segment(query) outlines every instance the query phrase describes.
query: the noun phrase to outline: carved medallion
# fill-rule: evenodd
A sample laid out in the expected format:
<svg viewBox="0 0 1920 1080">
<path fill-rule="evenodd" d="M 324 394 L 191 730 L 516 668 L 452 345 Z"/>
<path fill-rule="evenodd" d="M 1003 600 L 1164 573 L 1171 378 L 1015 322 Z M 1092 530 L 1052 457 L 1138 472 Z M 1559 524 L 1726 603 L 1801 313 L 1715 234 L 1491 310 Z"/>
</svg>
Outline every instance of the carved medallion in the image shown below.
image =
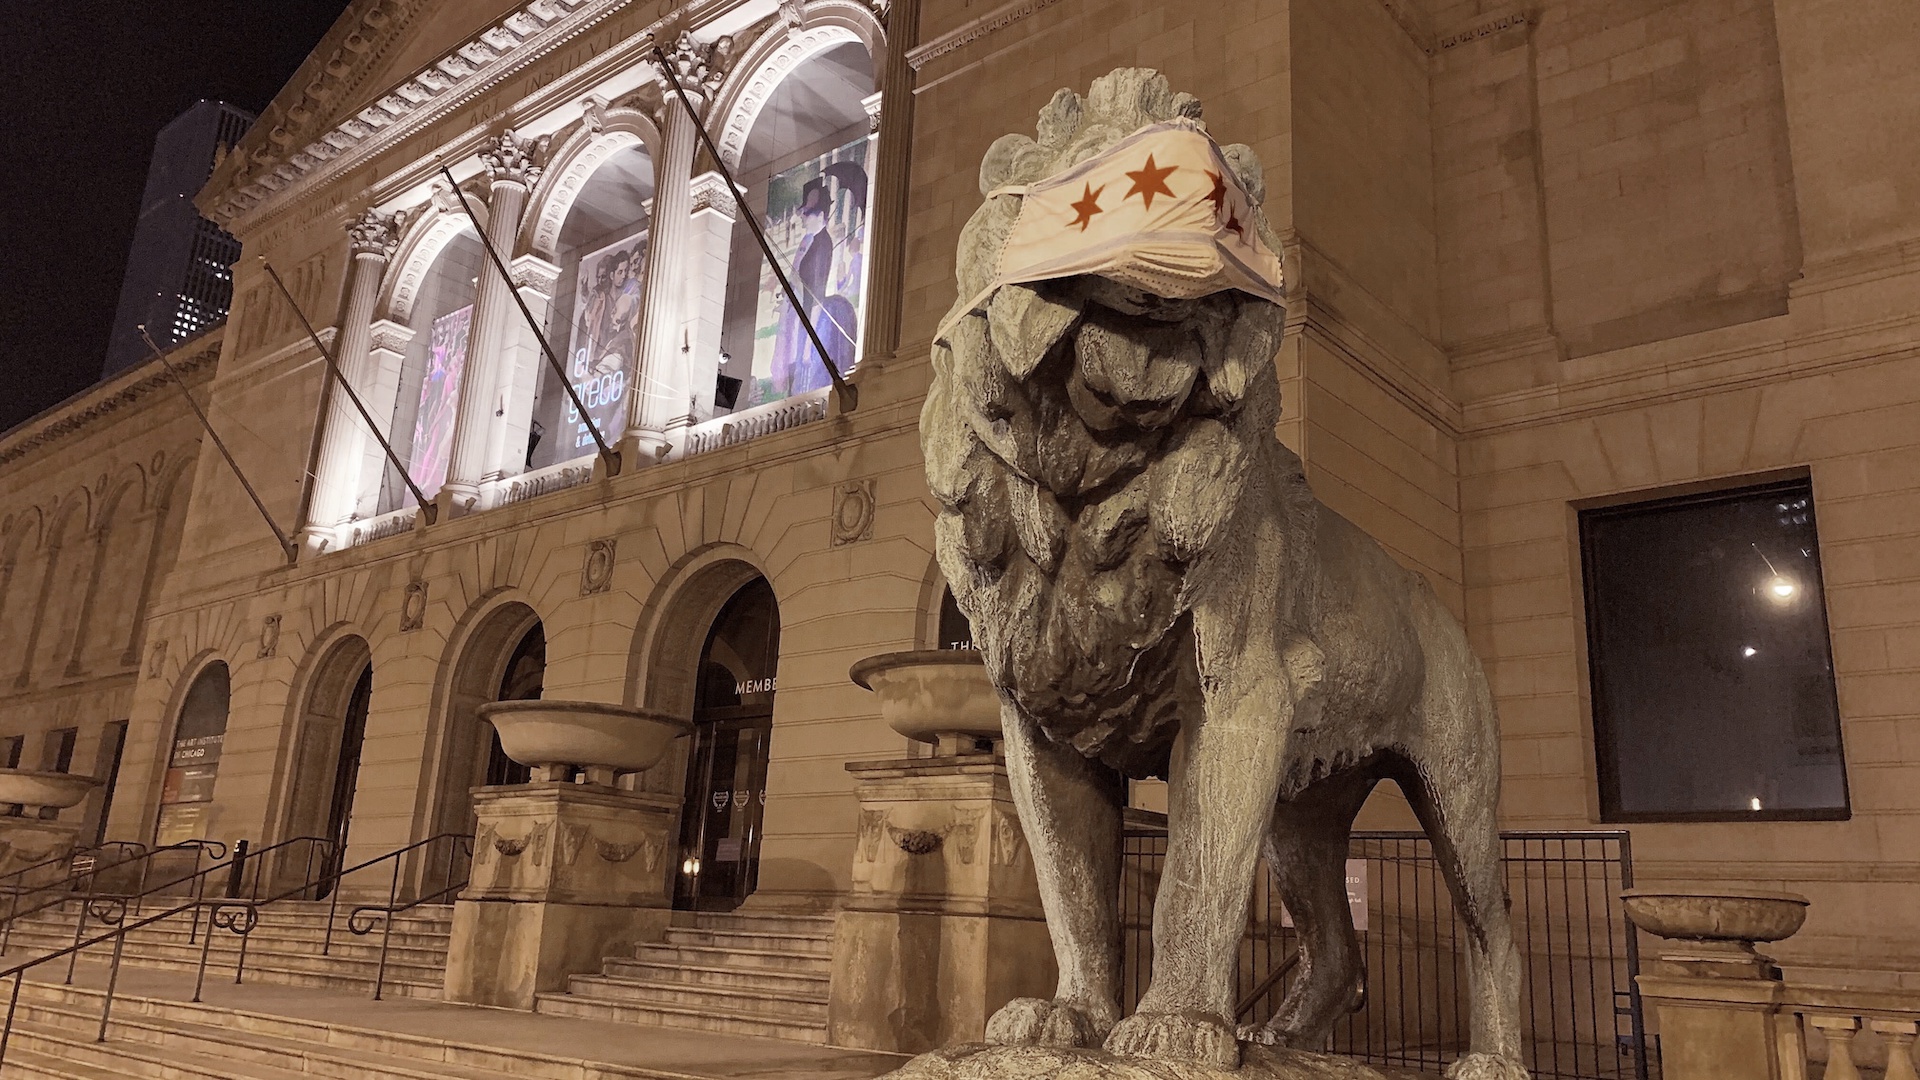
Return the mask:
<svg viewBox="0 0 1920 1080">
<path fill-rule="evenodd" d="M 840 546 L 871 539 L 875 512 L 874 481 L 870 478 L 840 483 L 835 486 L 832 525 L 832 546 Z"/>
<path fill-rule="evenodd" d="M 400 631 L 404 633 L 417 630 L 423 625 L 428 596 L 428 585 L 425 580 L 416 578 L 407 584 L 401 612 Z"/>
<path fill-rule="evenodd" d="M 148 678 L 158 678 L 162 676 L 167 658 L 167 643 L 164 639 L 153 643 L 149 650 L 148 662 L 146 672 Z"/>
<path fill-rule="evenodd" d="M 616 552 L 616 540 L 611 538 L 590 541 L 586 552 L 582 571 L 581 592 L 583 596 L 606 592 L 610 587 Z"/>
<path fill-rule="evenodd" d="M 256 657 L 262 659 L 270 658 L 276 655 L 278 642 L 280 637 L 282 616 L 278 613 L 263 618 L 261 638 Z"/>
</svg>

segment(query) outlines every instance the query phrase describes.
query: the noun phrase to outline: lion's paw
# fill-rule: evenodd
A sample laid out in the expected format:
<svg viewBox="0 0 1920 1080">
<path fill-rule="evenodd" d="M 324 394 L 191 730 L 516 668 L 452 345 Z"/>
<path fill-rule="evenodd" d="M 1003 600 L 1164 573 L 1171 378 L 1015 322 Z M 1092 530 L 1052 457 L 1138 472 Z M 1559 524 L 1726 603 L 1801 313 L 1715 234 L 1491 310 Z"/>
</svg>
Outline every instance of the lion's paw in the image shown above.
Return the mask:
<svg viewBox="0 0 1920 1080">
<path fill-rule="evenodd" d="M 1080 1007 L 1067 1001 L 1030 998 L 1019 998 L 1010 1001 L 990 1018 L 985 1029 L 985 1041 L 1000 1045 L 1039 1045 L 1074 1048 L 1098 1046 L 1111 1023 L 1103 1024 Z"/>
<path fill-rule="evenodd" d="M 1530 1075 L 1524 1066 L 1512 1060 L 1492 1054 L 1476 1052 L 1461 1056 L 1445 1072 L 1446 1080 L 1530 1080 Z"/>
<path fill-rule="evenodd" d="M 1137 1013 L 1116 1025 L 1104 1043 L 1104 1049 L 1118 1056 L 1195 1062 L 1229 1068 L 1239 1068 L 1240 1052 L 1234 1029 L 1218 1017 L 1201 1013 Z"/>
</svg>

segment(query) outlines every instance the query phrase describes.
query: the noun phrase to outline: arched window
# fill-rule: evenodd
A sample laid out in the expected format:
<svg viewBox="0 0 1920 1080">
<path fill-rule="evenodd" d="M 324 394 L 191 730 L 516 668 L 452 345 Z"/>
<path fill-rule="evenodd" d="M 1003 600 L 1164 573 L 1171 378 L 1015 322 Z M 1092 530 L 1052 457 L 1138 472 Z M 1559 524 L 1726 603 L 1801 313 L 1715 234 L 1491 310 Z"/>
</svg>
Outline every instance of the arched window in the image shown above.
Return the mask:
<svg viewBox="0 0 1920 1080">
<path fill-rule="evenodd" d="M 754 122 L 734 173 L 746 191 L 745 206 L 757 216 L 806 310 L 793 309 L 743 220 L 733 230 L 721 340 L 723 360 L 715 396 L 715 414 L 739 411 L 829 386 L 829 378 L 805 329 L 810 322 L 840 370 L 849 371 L 858 355 L 865 295 L 872 154 L 865 100 L 874 93 L 874 65 L 863 44 L 847 41 L 798 64 L 773 92 Z"/>
<path fill-rule="evenodd" d="M 412 305 L 410 323 L 413 333 L 401 362 L 389 436 L 397 456 L 406 463 L 413 479 L 430 498 L 445 481 L 458 403 L 461 374 L 468 356 L 475 290 L 484 254 L 477 237 L 466 229 L 446 243 L 422 281 Z M 387 513 L 411 502 L 411 496 L 398 472 L 390 464 L 384 469 L 376 513 Z"/>
<path fill-rule="evenodd" d="M 205 836 L 228 718 L 231 692 L 229 671 L 225 662 L 215 661 L 202 670 L 190 687 L 183 702 L 162 787 L 155 842 L 164 845 Z"/>
<path fill-rule="evenodd" d="M 561 269 L 547 323 L 548 340 L 567 365 L 569 379 L 595 425 L 609 442 L 618 442 L 626 423 L 629 383 L 635 369 L 639 341 L 642 288 L 649 262 L 649 238 L 655 172 L 645 147 L 637 145 L 613 153 L 596 169 L 571 206 L 560 233 L 556 261 Z M 532 469 L 593 455 L 596 447 L 584 419 L 573 406 L 550 367 L 542 364 L 524 467 Z"/>
<path fill-rule="evenodd" d="M 502 701 L 537 700 L 543 693 L 546 643 L 542 626 L 536 622 L 524 635 L 507 662 L 496 699 Z M 503 749 L 497 730 L 493 730 L 484 783 L 489 786 L 528 783 L 531 777 L 531 768 L 508 757 Z"/>
<path fill-rule="evenodd" d="M 938 636 L 935 649 L 971 650 L 976 648 L 970 621 L 957 605 L 949 588 L 943 591 L 939 615 Z"/>
</svg>

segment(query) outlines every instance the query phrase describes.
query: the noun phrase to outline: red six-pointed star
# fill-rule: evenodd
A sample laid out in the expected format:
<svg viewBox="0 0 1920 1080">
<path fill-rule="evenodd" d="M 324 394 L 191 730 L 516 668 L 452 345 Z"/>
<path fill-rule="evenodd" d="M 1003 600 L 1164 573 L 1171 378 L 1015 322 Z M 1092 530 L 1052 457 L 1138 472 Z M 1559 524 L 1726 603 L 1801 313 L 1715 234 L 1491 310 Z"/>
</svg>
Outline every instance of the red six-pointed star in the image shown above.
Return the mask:
<svg viewBox="0 0 1920 1080">
<path fill-rule="evenodd" d="M 1223 175 L 1206 169 L 1206 174 L 1211 180 L 1213 185 L 1206 197 L 1213 205 L 1216 217 L 1220 216 L 1223 212 L 1227 195 L 1227 191 Z"/>
<path fill-rule="evenodd" d="M 1097 201 L 1105 185 L 1100 189 L 1093 189 L 1086 184 L 1082 200 L 1069 204 L 1079 214 L 1068 226 L 1078 225 L 1083 233 L 1091 222 L 1093 215 L 1103 212 Z"/>
</svg>

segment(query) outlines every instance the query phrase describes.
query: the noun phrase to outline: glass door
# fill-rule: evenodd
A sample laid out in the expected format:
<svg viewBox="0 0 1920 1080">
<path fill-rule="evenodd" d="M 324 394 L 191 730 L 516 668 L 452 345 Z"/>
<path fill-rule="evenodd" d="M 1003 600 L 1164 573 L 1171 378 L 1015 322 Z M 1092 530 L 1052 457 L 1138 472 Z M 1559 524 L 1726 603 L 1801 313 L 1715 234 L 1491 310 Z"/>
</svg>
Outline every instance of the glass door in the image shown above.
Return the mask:
<svg viewBox="0 0 1920 1080">
<path fill-rule="evenodd" d="M 717 616 L 703 652 L 693 719 L 695 726 L 681 819 L 679 872 L 675 880 L 675 907 L 684 910 L 728 911 L 738 907 L 756 888 L 766 794 L 779 633 L 778 613 L 772 590 L 762 578 L 737 591 Z"/>
</svg>

